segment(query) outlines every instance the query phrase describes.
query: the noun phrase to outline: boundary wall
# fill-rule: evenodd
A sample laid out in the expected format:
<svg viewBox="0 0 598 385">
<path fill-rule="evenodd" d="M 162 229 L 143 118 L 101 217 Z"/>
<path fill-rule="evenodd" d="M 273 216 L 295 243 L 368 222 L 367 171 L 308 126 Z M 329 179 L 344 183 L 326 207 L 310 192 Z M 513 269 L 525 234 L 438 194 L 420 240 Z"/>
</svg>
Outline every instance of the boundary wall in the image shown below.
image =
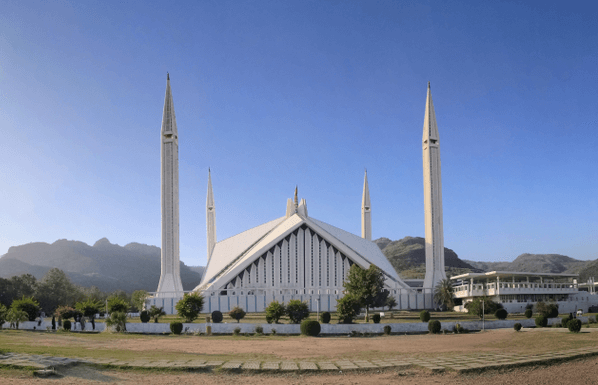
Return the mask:
<svg viewBox="0 0 598 385">
<path fill-rule="evenodd" d="M 411 323 L 349 324 L 321 324 L 321 335 L 338 335 L 349 334 L 354 331 L 362 333 L 369 333 L 382 334 L 384 326 L 389 325 L 392 333 L 417 333 L 428 332 L 428 323 L 420 322 Z M 257 326 L 261 326 L 266 334 L 270 334 L 274 328 L 278 334 L 300 334 L 300 324 L 267 324 L 239 323 L 210 323 L 213 334 L 232 334 L 237 327 L 241 328 L 241 333 L 254 333 Z M 522 320 L 504 320 L 456 322 L 441 322 L 442 329 L 452 331 L 456 323 L 469 330 L 512 328 L 517 321 L 524 327 L 536 327 L 534 318 Z M 127 332 L 134 333 L 155 334 L 170 333 L 170 323 L 151 323 L 127 323 Z M 19 330 L 37 330 L 46 331 L 47 326 L 51 328 L 51 322 L 43 322 L 39 327 L 37 322 L 24 322 L 19 324 Z M 205 333 L 206 323 L 183 323 L 183 333 Z M 94 331 L 91 328 L 91 323 L 87 322 L 85 332 L 101 332 L 105 330 L 106 324 L 98 322 Z M 549 326 L 555 323 L 561 322 L 562 318 L 553 318 L 548 321 Z M 581 316 L 576 318 L 587 324 L 588 317 Z M 81 331 L 80 325 L 73 323 L 75 332 Z M 4 323 L 3 328 L 8 329 L 10 323 Z"/>
</svg>

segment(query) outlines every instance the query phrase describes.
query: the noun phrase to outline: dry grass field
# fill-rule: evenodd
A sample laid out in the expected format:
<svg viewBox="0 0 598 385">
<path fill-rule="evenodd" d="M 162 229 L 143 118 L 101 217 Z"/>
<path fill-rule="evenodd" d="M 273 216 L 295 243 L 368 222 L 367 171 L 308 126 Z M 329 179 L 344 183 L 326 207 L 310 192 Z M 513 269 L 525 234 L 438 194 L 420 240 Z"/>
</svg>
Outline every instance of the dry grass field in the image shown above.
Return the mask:
<svg viewBox="0 0 598 385">
<path fill-rule="evenodd" d="M 250 336 L 155 336 L 102 333 L 97 334 L 54 333 L 0 330 L 0 351 L 72 357 L 118 358 L 123 360 L 203 358 L 209 360 L 253 360 L 262 361 L 275 360 L 308 361 L 348 359 L 384 359 L 392 357 L 447 357 L 458 354 L 506 353 L 535 354 L 598 345 L 598 329 L 583 329 L 581 334 L 570 333 L 562 329 L 527 329 L 518 333 L 508 329 L 466 334 L 350 337 Z M 285 374 L 281 373 L 265 374 L 230 373 L 220 372 L 196 373 L 156 370 L 105 370 L 80 366 L 65 371 L 62 378 L 40 379 L 23 370 L 0 369 L 0 383 L 46 383 L 75 384 L 95 382 L 100 383 L 189 384 L 240 381 L 245 384 L 295 383 L 300 384 L 375 384 L 396 383 L 479 384 L 481 380 L 486 384 L 567 384 L 571 383 L 598 384 L 598 358 L 594 357 L 555 365 L 512 369 L 498 373 L 460 374 L 449 372 L 434 374 L 420 368 L 335 372 L 311 374 L 299 373 Z"/>
</svg>

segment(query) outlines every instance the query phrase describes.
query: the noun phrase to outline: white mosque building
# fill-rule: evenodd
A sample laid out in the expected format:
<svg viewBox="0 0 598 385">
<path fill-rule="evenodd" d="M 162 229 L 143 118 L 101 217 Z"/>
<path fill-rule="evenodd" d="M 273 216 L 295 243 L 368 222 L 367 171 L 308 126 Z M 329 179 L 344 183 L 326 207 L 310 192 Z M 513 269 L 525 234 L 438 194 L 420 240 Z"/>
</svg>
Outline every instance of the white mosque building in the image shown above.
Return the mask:
<svg viewBox="0 0 598 385">
<path fill-rule="evenodd" d="M 221 241 L 216 239 L 216 211 L 210 171 L 208 177 L 208 186 L 206 208 L 207 236 L 207 265 L 201 282 L 193 291 L 202 293 L 205 299 L 203 312 L 228 311 L 236 305 L 248 312 L 261 312 L 274 300 L 285 303 L 294 298 L 307 302 L 311 311 L 335 311 L 337 301 L 344 295 L 343 283 L 351 266 L 355 264 L 366 269 L 372 264 L 381 269 L 385 276 L 385 285 L 398 304 L 395 309 L 417 309 L 434 308 L 433 289 L 438 281 L 445 278 L 439 143 L 438 133 L 429 84 L 428 85 L 422 144 L 424 172 L 424 196 L 426 236 L 426 274 L 422 288 L 412 288 L 403 281 L 379 248 L 371 239 L 371 208 L 367 172 L 364 178 L 361 221 L 361 237 L 309 216 L 305 198 L 299 201 L 296 187 L 294 199 L 288 199 L 285 215 Z M 174 305 L 182 296 L 178 274 L 178 169 L 171 166 L 178 163 L 178 141 L 170 83 L 168 78 L 162 127 L 163 146 L 162 155 L 162 221 L 163 233 L 162 270 L 159 289 L 149 301 L 149 305 L 162 306 L 167 314 L 175 313 Z M 164 145 L 175 141 L 177 152 L 164 150 Z M 171 247 L 166 251 L 164 245 Z"/>
</svg>

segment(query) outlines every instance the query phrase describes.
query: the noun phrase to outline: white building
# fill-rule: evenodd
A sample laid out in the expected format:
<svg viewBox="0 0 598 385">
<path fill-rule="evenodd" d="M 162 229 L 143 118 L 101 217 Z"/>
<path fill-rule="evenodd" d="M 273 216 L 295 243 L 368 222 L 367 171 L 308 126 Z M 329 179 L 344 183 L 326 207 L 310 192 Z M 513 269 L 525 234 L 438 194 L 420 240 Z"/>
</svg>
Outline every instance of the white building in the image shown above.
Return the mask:
<svg viewBox="0 0 598 385">
<path fill-rule="evenodd" d="M 361 228 L 362 238 L 309 216 L 305 200 L 298 201 L 296 188 L 294 201 L 289 198 L 284 216 L 218 242 L 216 235 L 216 210 L 212 188 L 211 173 L 209 173 L 206 206 L 207 240 L 207 266 L 201 282 L 194 290 L 202 293 L 206 299 L 203 311 L 226 311 L 235 306 L 240 306 L 249 312 L 262 311 L 273 300 L 287 302 L 292 299 L 307 301 L 311 310 L 335 310 L 337 300 L 343 296 L 343 282 L 351 265 L 356 264 L 366 269 L 372 264 L 381 269 L 386 278 L 386 287 L 395 298 L 399 309 L 416 309 L 433 308 L 433 288 L 438 281 L 445 278 L 439 145 L 438 132 L 430 88 L 428 84 L 423 133 L 424 192 L 426 245 L 426 277 L 422 288 L 412 288 L 402 280 L 376 244 L 371 241 L 372 235 L 371 205 L 366 171 L 363 189 Z M 162 273 L 158 291 L 147 304 L 163 307 L 167 314 L 175 313 L 174 306 L 183 293 L 180 284 L 178 245 L 178 137 L 169 80 L 168 79 L 164 113 L 162 135 L 162 220 L 163 234 Z"/>
<path fill-rule="evenodd" d="M 509 313 L 523 313 L 529 303 L 534 305 L 538 302 L 553 302 L 559 304 L 559 313 L 567 313 L 576 312 L 579 308 L 584 312 L 588 312 L 588 308 L 598 304 L 598 296 L 579 290 L 577 274 L 564 274 L 495 271 L 486 273 L 470 273 L 454 276 L 450 278 L 454 283 L 454 296 L 462 303 L 454 307 L 456 311 L 467 311 L 464 306 L 467 302 L 471 302 L 476 297 L 486 296 L 495 302 L 501 303 Z"/>
</svg>

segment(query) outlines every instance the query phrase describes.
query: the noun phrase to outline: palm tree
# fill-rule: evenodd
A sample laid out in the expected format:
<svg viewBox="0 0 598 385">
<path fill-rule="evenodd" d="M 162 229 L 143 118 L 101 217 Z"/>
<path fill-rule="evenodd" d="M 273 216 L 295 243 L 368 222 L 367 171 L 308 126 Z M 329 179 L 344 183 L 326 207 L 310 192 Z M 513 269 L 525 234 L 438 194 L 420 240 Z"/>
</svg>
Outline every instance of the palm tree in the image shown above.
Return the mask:
<svg viewBox="0 0 598 385">
<path fill-rule="evenodd" d="M 437 284 L 434 290 L 434 298 L 435 302 L 444 306 L 451 310 L 454 306 L 453 293 L 453 287 L 452 282 L 448 279 L 443 279 Z"/>
</svg>

